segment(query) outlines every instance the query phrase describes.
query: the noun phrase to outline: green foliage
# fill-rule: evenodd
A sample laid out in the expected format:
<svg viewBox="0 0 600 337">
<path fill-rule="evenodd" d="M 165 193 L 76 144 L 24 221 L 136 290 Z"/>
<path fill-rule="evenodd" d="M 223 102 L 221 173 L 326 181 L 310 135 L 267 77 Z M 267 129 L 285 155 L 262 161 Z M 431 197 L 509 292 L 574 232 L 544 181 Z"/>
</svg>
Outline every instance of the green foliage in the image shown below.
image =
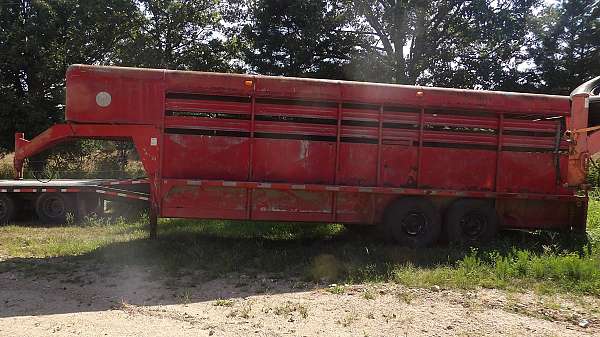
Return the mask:
<svg viewBox="0 0 600 337">
<path fill-rule="evenodd" d="M 230 71 L 228 50 L 224 41 L 219 37 L 219 33 L 222 28 L 222 19 L 219 9 L 219 2 L 214 0 L 136 0 L 137 9 L 133 11 L 135 23 L 135 27 L 131 30 L 130 35 L 119 48 L 115 49 L 116 57 L 111 62 L 122 65 L 189 70 L 222 71 Z"/>
<path fill-rule="evenodd" d="M 135 7 L 131 1 L 123 0 L 80 1 L 74 0 L 52 0 L 42 1 L 25 0 L 4 2 L 0 7 L 0 107 L 0 118 L 3 122 L 0 126 L 0 148 L 6 151 L 12 148 L 14 132 L 18 130 L 26 133 L 28 137 L 34 136 L 53 124 L 62 120 L 64 113 L 64 76 L 67 66 L 74 63 L 102 63 L 109 62 L 108 58 L 112 49 L 128 32 L 130 25 L 130 15 Z"/>
<path fill-rule="evenodd" d="M 245 50 L 246 61 L 253 69 L 262 74 L 341 79 L 348 77 L 344 74 L 344 69 L 357 53 L 357 47 L 363 43 L 359 36 L 346 30 L 353 19 L 350 12 L 337 1 L 315 0 L 260 0 L 253 3 L 250 8 L 251 20 L 243 29 L 243 36 L 250 43 Z"/>
<path fill-rule="evenodd" d="M 563 94 L 567 95 L 579 85 L 596 76 L 600 75 L 600 16 L 600 7 L 597 0 L 565 0 L 547 7 L 535 21 L 535 42 L 529 49 L 533 61 L 536 66 L 533 71 L 536 77 L 531 83 L 537 91 L 546 93 Z"/>
<path fill-rule="evenodd" d="M 11 179 L 14 177 L 14 173 L 12 160 L 12 156 L 8 157 L 9 156 L 4 156 L 4 157 L 0 155 L 0 179 Z"/>
<path fill-rule="evenodd" d="M 501 6 L 495 1 L 452 1 L 448 0 L 426 1 L 392 1 L 352 0 L 346 3 L 354 8 L 364 24 L 357 26 L 357 33 L 367 33 L 376 37 L 372 46 L 373 51 L 382 55 L 381 59 L 389 70 L 387 81 L 406 84 L 423 84 L 467 88 L 479 87 L 493 89 L 514 81 L 518 61 L 523 57 L 521 48 L 525 41 L 528 19 L 532 14 L 532 8 L 540 1 L 536 0 L 517 0 L 503 2 Z"/>
<path fill-rule="evenodd" d="M 31 178 L 43 180 L 71 178 L 134 178 L 145 177 L 145 173 L 134 148 L 132 142 L 87 140 L 81 140 L 73 142 L 59 144 L 50 151 L 46 151 L 30 159 L 24 173 L 26 178 Z"/>
<path fill-rule="evenodd" d="M 590 158 L 589 163 L 589 165 L 587 173 L 587 179 L 588 183 L 592 185 L 593 187 L 598 188 L 600 187 L 600 161 L 596 158 Z"/>
</svg>

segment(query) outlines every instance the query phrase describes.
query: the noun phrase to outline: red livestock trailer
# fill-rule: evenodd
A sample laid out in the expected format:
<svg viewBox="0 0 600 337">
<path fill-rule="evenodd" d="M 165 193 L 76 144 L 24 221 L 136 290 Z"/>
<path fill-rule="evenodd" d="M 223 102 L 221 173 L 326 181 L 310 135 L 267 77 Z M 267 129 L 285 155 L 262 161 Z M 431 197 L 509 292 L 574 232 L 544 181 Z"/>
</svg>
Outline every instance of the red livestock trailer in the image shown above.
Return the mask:
<svg viewBox="0 0 600 337">
<path fill-rule="evenodd" d="M 135 199 L 149 198 L 151 209 L 151 234 L 156 235 L 156 217 L 203 218 L 379 224 L 396 242 L 415 247 L 431 245 L 444 235 L 451 241 L 470 242 L 490 239 L 498 229 L 528 229 L 585 230 L 587 202 L 585 191 L 586 162 L 590 154 L 600 151 L 600 135 L 594 128 L 598 79 L 581 86 L 571 97 L 263 76 L 75 65 L 67 71 L 66 123 L 54 126 L 28 142 L 21 133 L 16 134 L 14 165 L 20 179 L 25 159 L 64 141 L 77 138 L 132 140 L 147 174 L 147 192 L 128 192 L 121 182 L 107 181 L 59 182 L 55 189 L 36 182 L 0 181 L 0 214 L 6 222 L 13 216 L 16 200 L 29 200 L 53 213 L 77 204 L 79 193 Z M 112 184 L 118 188 L 101 191 Z M 18 197 L 17 193 L 27 193 L 27 198 Z"/>
</svg>

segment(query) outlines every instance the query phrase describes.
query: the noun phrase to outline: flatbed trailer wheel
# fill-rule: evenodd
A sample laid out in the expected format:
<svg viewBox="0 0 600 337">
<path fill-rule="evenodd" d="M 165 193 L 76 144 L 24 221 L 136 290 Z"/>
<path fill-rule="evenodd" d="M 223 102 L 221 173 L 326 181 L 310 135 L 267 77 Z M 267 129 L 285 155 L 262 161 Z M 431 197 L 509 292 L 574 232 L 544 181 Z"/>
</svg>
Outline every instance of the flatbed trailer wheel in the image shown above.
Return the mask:
<svg viewBox="0 0 600 337">
<path fill-rule="evenodd" d="M 430 246 L 436 243 L 439 238 L 441 231 L 441 218 L 438 211 L 432 203 L 427 199 L 415 197 L 405 197 L 391 203 L 386 210 L 384 217 L 384 226 L 387 233 L 399 244 L 413 248 L 420 248 Z"/>
<path fill-rule="evenodd" d="M 16 207 L 13 199 L 9 196 L 5 194 L 0 194 L 0 225 L 6 224 L 10 222 L 14 219 L 16 211 Z"/>
<path fill-rule="evenodd" d="M 35 211 L 41 221 L 49 223 L 65 223 L 67 219 L 67 214 L 71 213 L 75 213 L 75 209 L 73 206 L 73 202 L 71 197 L 61 193 L 43 193 L 45 194 L 40 194 L 35 203 Z"/>
<path fill-rule="evenodd" d="M 487 242 L 493 239 L 497 232 L 499 219 L 492 202 L 486 200 L 468 199 L 460 199 L 451 204 L 446 213 L 444 227 L 445 233 L 449 242 L 468 245 L 473 245 Z"/>
</svg>

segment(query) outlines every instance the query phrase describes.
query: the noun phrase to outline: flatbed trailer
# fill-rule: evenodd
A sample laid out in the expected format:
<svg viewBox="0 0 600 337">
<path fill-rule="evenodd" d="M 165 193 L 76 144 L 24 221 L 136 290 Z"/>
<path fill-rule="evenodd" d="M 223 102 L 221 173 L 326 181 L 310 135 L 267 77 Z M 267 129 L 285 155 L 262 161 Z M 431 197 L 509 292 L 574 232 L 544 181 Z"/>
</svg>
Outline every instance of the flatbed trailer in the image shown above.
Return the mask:
<svg viewBox="0 0 600 337">
<path fill-rule="evenodd" d="M 469 242 L 490 240 L 498 229 L 585 230 L 587 200 L 585 179 L 589 155 L 600 151 L 600 134 L 597 130 L 599 78 L 578 87 L 571 97 L 263 76 L 75 65 L 67 73 L 66 124 L 57 124 L 28 142 L 22 133 L 15 134 L 15 181 L 3 182 L 7 192 L 21 178 L 25 159 L 64 141 L 81 138 L 133 141 L 147 175 L 147 196 L 150 207 L 151 235 L 156 236 L 156 217 L 202 218 L 322 222 L 381 225 L 382 229 L 399 243 L 415 247 L 434 244 L 444 234 L 450 241 Z M 81 189 L 102 191 L 101 184 L 81 182 Z M 3 200 L 12 199 L 15 193 L 5 192 Z"/>
<path fill-rule="evenodd" d="M 54 180 L 0 180 L 0 218 L 11 212 L 15 214 L 28 210 L 34 211 L 41 220 L 52 223 L 65 221 L 69 213 L 76 219 L 92 214 L 103 215 L 104 211 L 103 201 L 115 201 L 136 204 L 139 208 L 143 208 L 145 204 L 149 202 L 149 189 L 148 182 L 144 179 L 56 179 Z"/>
</svg>

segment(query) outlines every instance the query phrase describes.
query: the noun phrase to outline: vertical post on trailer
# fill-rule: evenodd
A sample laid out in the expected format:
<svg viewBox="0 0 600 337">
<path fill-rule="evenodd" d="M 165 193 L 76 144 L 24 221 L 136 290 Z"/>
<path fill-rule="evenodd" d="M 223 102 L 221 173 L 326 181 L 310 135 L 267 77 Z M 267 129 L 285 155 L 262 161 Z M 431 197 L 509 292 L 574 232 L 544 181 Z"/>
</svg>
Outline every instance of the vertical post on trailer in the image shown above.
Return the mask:
<svg viewBox="0 0 600 337">
<path fill-rule="evenodd" d="M 378 141 L 377 146 L 376 181 L 376 186 L 382 186 L 381 177 L 381 171 L 382 149 L 383 127 L 383 116 L 384 108 L 383 103 L 379 106 L 378 121 L 378 135 L 377 137 Z M 371 192 L 370 196 L 371 204 L 371 218 L 370 222 L 375 224 L 376 218 L 376 212 L 375 212 L 377 201 L 377 194 Z"/>
<path fill-rule="evenodd" d="M 416 187 L 420 189 L 421 183 L 422 160 L 423 145 L 424 125 L 424 120 L 425 108 L 421 107 L 419 115 L 419 126 L 418 141 L 417 164 L 417 168 Z"/>
<path fill-rule="evenodd" d="M 250 132 L 249 147 L 248 172 L 247 181 L 253 181 L 253 173 L 254 151 L 255 134 L 256 94 L 256 81 L 252 81 L 253 90 L 251 95 L 251 109 Z M 252 217 L 252 201 L 253 193 L 252 189 L 246 189 L 246 217 L 249 221 Z"/>
<path fill-rule="evenodd" d="M 501 163 L 503 147 L 503 140 L 504 118 L 504 114 L 499 114 L 498 124 L 497 151 L 496 156 L 497 154 L 496 163 L 496 172 L 495 176 L 494 189 L 496 192 L 500 192 L 501 188 L 499 187 L 499 183 Z"/>
<path fill-rule="evenodd" d="M 570 146 L 568 168 L 568 175 L 567 180 L 568 186 L 575 187 L 581 187 L 586 181 L 587 166 L 589 157 L 588 146 L 588 137 L 587 132 L 576 132 L 588 127 L 589 99 L 589 94 L 585 93 L 580 93 L 575 95 L 571 96 L 571 114 L 568 127 L 570 131 Z"/>
<path fill-rule="evenodd" d="M 336 186 L 338 183 L 338 173 L 339 167 L 340 149 L 341 135 L 342 115 L 342 111 L 343 107 L 341 101 L 337 105 L 337 116 L 336 139 L 336 148 L 334 176 L 333 182 Z M 332 221 L 336 222 L 337 218 L 337 198 L 338 192 L 334 191 L 332 193 Z"/>
<path fill-rule="evenodd" d="M 341 135 L 342 115 L 342 103 L 338 103 L 337 108 L 337 117 L 336 140 L 336 154 L 335 161 L 334 180 L 334 184 L 338 185 L 338 175 L 339 167 L 340 149 Z"/>
<path fill-rule="evenodd" d="M 378 142 L 377 163 L 377 167 L 376 186 L 381 186 L 381 169 L 382 149 L 383 127 L 383 116 L 384 110 L 383 103 L 380 107 L 379 111 L 378 120 Z"/>
</svg>

